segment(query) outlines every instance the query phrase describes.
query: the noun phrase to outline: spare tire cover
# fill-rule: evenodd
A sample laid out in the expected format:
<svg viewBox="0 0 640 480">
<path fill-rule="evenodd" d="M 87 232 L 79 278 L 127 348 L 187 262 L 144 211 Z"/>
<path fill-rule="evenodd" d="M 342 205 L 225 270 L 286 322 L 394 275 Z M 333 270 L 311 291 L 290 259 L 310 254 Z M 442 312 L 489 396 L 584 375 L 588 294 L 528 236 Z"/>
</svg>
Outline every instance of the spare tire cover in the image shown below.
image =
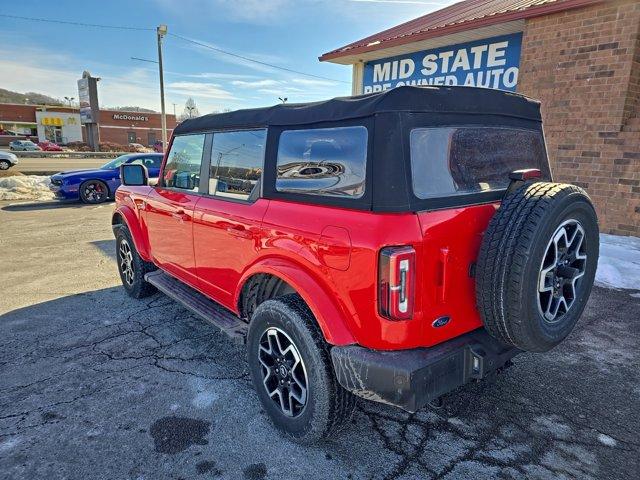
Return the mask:
<svg viewBox="0 0 640 480">
<path fill-rule="evenodd" d="M 486 330 L 499 341 L 526 351 L 539 352 L 548 351 L 562 341 L 571 332 L 584 309 L 593 285 L 599 252 L 599 234 L 596 212 L 586 192 L 578 186 L 547 182 L 526 183 L 506 197 L 484 233 L 476 269 L 476 287 L 477 305 Z"/>
</svg>

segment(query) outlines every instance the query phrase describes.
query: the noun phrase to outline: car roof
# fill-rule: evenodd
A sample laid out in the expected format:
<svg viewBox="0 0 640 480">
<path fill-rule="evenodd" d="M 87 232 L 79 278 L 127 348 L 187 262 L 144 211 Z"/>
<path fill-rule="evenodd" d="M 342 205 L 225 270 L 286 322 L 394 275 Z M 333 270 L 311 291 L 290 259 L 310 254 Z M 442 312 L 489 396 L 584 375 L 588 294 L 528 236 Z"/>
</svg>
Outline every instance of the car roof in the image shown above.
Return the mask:
<svg viewBox="0 0 640 480">
<path fill-rule="evenodd" d="M 379 113 L 398 112 L 423 113 L 500 115 L 520 118 L 530 120 L 541 121 L 539 102 L 515 93 L 486 88 L 453 86 L 402 86 L 380 92 L 357 96 L 341 97 L 319 102 L 292 104 L 280 104 L 264 108 L 247 109 L 223 113 L 211 114 L 184 121 L 173 130 L 176 135 L 220 129 L 301 125 L 368 117 Z"/>
</svg>

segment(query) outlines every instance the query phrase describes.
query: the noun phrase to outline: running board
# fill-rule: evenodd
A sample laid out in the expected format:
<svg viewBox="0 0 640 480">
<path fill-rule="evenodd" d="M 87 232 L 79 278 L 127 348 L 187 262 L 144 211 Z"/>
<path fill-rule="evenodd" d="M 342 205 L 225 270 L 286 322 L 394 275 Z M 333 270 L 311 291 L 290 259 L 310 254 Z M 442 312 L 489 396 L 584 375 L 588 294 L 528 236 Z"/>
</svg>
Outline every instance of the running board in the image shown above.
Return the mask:
<svg viewBox="0 0 640 480">
<path fill-rule="evenodd" d="M 169 297 L 178 302 L 193 313 L 216 326 L 230 337 L 237 343 L 242 344 L 246 343 L 246 337 L 248 325 L 231 312 L 199 292 L 161 270 L 156 270 L 145 275 L 145 280 Z"/>
</svg>

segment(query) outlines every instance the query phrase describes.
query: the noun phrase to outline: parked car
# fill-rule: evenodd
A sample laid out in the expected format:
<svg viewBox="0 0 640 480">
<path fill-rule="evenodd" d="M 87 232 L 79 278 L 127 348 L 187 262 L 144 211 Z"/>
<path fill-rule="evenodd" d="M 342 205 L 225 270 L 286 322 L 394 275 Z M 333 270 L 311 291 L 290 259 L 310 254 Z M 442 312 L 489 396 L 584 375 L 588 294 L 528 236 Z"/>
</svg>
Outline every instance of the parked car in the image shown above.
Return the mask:
<svg viewBox="0 0 640 480">
<path fill-rule="evenodd" d="M 7 170 L 18 163 L 19 163 L 17 156 L 13 153 L 4 151 L 0 151 L 0 170 Z"/>
<path fill-rule="evenodd" d="M 95 204 L 104 202 L 113 197 L 116 190 L 120 185 L 119 167 L 123 164 L 135 164 L 144 165 L 152 177 L 158 177 L 163 155 L 154 153 L 145 154 L 128 154 L 120 156 L 114 159 L 97 169 L 73 170 L 57 173 L 51 177 L 50 189 L 54 192 L 57 198 L 67 200 L 80 200 L 85 203 Z"/>
<path fill-rule="evenodd" d="M 55 151 L 59 152 L 63 151 L 63 148 L 57 144 L 49 141 L 42 141 L 44 142 L 39 142 L 37 145 L 39 146 L 41 150 L 46 151 Z"/>
<path fill-rule="evenodd" d="M 113 218 L 119 273 L 126 292 L 134 298 L 146 297 L 158 289 L 247 346 L 248 366 L 257 395 L 274 424 L 295 441 L 309 442 L 331 435 L 351 417 L 356 396 L 414 411 L 467 382 L 492 377 L 506 368 L 517 353 L 550 351 L 571 332 L 582 313 L 593 285 L 599 250 L 597 217 L 588 195 L 577 186 L 552 182 L 545 146 L 539 102 L 509 92 L 471 87 L 405 87 L 362 96 L 209 115 L 184 121 L 175 130 L 158 184 L 149 187 L 143 165 L 124 165 Z M 537 361 L 532 354 L 522 361 Z"/>
<path fill-rule="evenodd" d="M 10 150 L 21 151 L 38 151 L 42 149 L 33 142 L 29 140 L 16 140 L 9 143 Z"/>
</svg>

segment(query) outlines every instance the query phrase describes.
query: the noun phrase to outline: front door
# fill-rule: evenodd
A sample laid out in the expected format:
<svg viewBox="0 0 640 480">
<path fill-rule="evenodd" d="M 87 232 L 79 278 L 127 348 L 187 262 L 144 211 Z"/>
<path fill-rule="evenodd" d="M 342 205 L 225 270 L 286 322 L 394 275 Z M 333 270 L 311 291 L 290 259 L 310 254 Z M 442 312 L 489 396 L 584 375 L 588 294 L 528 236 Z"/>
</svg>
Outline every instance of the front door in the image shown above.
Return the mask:
<svg viewBox="0 0 640 480">
<path fill-rule="evenodd" d="M 129 131 L 128 133 L 127 131 L 128 143 L 137 143 L 137 141 L 136 132 L 132 131 Z"/>
<path fill-rule="evenodd" d="M 233 299 L 238 283 L 245 268 L 253 263 L 261 246 L 261 223 L 270 201 L 259 198 L 263 167 L 266 130 L 214 132 L 211 150 L 209 176 L 207 187 L 208 194 L 202 197 L 196 206 L 194 220 L 194 247 L 197 273 L 202 291 L 229 308 L 234 309 Z"/>
<path fill-rule="evenodd" d="M 174 138 L 160 181 L 147 198 L 144 214 L 148 232 L 151 255 L 155 263 L 169 273 L 195 287 L 198 287 L 193 247 L 193 224 L 194 208 L 200 197 L 200 173 L 204 154 L 205 134 L 178 136 Z"/>
</svg>

